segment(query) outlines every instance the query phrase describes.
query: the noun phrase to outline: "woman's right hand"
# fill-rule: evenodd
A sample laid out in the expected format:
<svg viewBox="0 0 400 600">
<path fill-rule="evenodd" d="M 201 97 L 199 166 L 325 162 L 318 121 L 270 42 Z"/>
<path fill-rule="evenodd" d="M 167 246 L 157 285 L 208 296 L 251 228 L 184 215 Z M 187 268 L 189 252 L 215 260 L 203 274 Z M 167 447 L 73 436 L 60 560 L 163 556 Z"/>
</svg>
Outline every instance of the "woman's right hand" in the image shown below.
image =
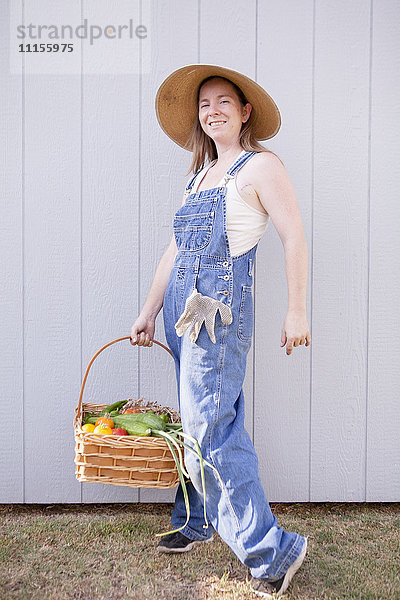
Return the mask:
<svg viewBox="0 0 400 600">
<path fill-rule="evenodd" d="M 155 318 L 147 317 L 140 315 L 139 316 L 134 323 L 131 328 L 130 337 L 130 342 L 132 345 L 147 346 L 153 346 L 153 339 L 155 328 Z"/>
</svg>

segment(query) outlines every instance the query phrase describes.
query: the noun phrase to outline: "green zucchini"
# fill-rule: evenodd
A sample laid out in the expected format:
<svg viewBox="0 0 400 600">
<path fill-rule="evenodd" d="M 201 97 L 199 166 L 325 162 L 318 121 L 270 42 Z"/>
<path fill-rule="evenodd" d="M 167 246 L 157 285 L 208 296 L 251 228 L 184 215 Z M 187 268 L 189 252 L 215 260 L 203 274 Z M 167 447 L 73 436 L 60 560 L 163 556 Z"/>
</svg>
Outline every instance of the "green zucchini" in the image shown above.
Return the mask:
<svg viewBox="0 0 400 600">
<path fill-rule="evenodd" d="M 167 424 L 158 415 L 146 413 L 130 413 L 122 415 L 117 415 L 112 418 L 116 427 L 122 427 L 128 431 L 128 427 L 139 423 L 144 425 L 149 428 L 154 429 L 161 430 L 165 430 Z"/>
<path fill-rule="evenodd" d="M 89 413 L 84 417 L 83 422 L 82 424 L 86 424 L 88 423 L 95 424 L 100 415 L 97 414 Z"/>
<path fill-rule="evenodd" d="M 123 401 L 118 401 L 102 409 L 99 416 L 103 416 L 106 413 L 111 413 L 109 412 L 118 410 L 128 402 L 128 400 L 121 400 Z"/>
<path fill-rule="evenodd" d="M 151 430 L 147 425 L 138 422 L 138 423 L 126 425 L 125 424 L 123 428 L 126 430 L 128 435 L 140 436 L 144 436 L 146 437 L 151 436 L 152 431 Z"/>
</svg>

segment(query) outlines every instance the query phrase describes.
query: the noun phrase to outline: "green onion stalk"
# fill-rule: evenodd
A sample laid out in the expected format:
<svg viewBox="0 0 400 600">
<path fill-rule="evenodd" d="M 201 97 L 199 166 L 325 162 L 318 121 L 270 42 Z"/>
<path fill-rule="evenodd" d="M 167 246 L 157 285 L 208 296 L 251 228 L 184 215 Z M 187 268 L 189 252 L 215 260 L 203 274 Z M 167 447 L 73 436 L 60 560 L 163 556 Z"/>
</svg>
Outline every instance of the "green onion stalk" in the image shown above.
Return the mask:
<svg viewBox="0 0 400 600">
<path fill-rule="evenodd" d="M 184 497 L 187 515 L 186 522 L 180 527 L 167 532 L 156 534 L 156 536 L 165 536 L 183 529 L 188 523 L 190 516 L 190 508 L 186 484 L 184 476 L 190 479 L 189 475 L 185 469 L 180 445 L 181 446 L 196 455 L 200 461 L 201 478 L 204 501 L 203 502 L 205 523 L 202 528 L 208 528 L 209 524 L 207 519 L 206 508 L 206 495 L 204 469 L 204 464 L 214 470 L 222 486 L 223 482 L 216 468 L 209 462 L 203 458 L 198 441 L 188 434 L 183 432 L 181 424 L 173 424 L 177 427 L 170 428 L 172 424 L 167 424 L 169 432 L 155 429 L 151 430 L 153 435 L 164 438 L 170 450 L 175 462 L 177 469 Z M 184 442 L 179 436 L 190 441 L 195 447 L 195 449 Z M 177 456 L 174 447 L 177 449 L 179 458 Z"/>
</svg>

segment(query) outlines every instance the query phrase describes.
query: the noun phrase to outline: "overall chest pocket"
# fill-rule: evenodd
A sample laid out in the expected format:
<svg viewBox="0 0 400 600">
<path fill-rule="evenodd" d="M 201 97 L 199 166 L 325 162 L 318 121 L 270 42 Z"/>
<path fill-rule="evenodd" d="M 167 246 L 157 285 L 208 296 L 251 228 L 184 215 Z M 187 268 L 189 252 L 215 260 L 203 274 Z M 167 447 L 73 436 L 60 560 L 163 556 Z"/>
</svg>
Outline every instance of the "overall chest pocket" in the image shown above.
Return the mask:
<svg viewBox="0 0 400 600">
<path fill-rule="evenodd" d="M 214 223 L 216 199 L 210 199 L 210 200 L 198 202 L 188 202 L 179 209 L 175 214 L 173 227 L 178 250 L 195 251 L 205 248 L 210 242 Z"/>
</svg>

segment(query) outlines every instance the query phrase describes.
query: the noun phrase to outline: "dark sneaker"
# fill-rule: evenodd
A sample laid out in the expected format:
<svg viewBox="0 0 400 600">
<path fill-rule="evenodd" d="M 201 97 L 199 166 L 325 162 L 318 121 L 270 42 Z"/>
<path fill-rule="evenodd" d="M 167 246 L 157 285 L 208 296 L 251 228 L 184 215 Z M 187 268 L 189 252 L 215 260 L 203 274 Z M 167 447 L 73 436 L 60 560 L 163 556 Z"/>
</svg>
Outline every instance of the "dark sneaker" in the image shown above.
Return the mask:
<svg viewBox="0 0 400 600">
<path fill-rule="evenodd" d="M 188 552 L 193 549 L 195 545 L 203 543 L 212 542 L 213 540 L 213 535 L 211 538 L 204 540 L 192 540 L 183 535 L 180 531 L 165 536 L 161 539 L 157 546 L 157 550 L 161 552 L 170 553 Z"/>
<path fill-rule="evenodd" d="M 251 578 L 250 585 L 254 593 L 265 598 L 272 599 L 280 597 L 287 589 L 291 580 L 301 565 L 305 557 L 307 548 L 307 542 L 308 536 L 306 536 L 306 541 L 300 554 L 293 564 L 289 568 L 281 579 L 274 581 L 261 578 Z"/>
</svg>

